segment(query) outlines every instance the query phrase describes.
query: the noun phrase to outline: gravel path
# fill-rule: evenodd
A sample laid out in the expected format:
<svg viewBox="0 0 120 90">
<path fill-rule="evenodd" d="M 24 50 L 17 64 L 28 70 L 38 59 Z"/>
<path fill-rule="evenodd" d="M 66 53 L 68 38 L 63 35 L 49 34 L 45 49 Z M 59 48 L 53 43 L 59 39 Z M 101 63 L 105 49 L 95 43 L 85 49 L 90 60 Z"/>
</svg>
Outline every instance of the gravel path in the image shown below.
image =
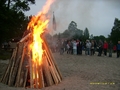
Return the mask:
<svg viewBox="0 0 120 90">
<path fill-rule="evenodd" d="M 112 58 L 108 57 L 103 57 L 105 56 L 98 57 L 97 54 L 93 56 L 87 56 L 83 54 L 84 55 L 72 55 L 64 53 L 63 55 L 59 55 L 59 53 L 55 53 L 52 55 L 54 55 L 56 62 L 62 74 L 63 78 L 62 82 L 57 85 L 55 85 L 41 89 L 42 90 L 120 90 L 120 58 L 116 58 L 116 54 L 114 54 Z M 25 90 L 27 89 L 23 88 L 10 87 L 1 83 L 0 84 L 0 90 Z M 5 61 L 1 60 L 0 61 L 0 79 L 7 65 L 8 60 Z M 31 90 L 37 90 L 35 89 L 28 89 Z"/>
</svg>

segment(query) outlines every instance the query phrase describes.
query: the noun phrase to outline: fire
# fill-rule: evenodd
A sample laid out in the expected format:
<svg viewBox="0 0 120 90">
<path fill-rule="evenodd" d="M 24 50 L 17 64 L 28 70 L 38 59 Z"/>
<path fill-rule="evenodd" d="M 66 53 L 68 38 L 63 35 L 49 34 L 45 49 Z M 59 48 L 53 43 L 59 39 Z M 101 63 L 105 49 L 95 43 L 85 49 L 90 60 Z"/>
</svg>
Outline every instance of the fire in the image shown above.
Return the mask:
<svg viewBox="0 0 120 90">
<path fill-rule="evenodd" d="M 53 0 L 47 0 L 47 1 L 41 12 L 38 13 L 38 15 L 32 17 L 30 23 L 28 25 L 27 30 L 31 30 L 29 31 L 32 32 L 33 36 L 33 40 L 31 45 L 30 46 L 30 47 L 32 51 L 32 57 L 33 61 L 38 63 L 41 64 L 42 62 L 42 58 L 43 52 L 42 45 L 43 41 L 41 37 L 41 35 L 47 27 L 48 25 L 49 19 L 47 17 L 47 12 L 49 11 L 50 5 L 55 1 Z"/>
<path fill-rule="evenodd" d="M 39 67 L 37 66 L 40 66 L 42 63 L 43 55 L 44 51 L 42 47 L 43 41 L 41 37 L 42 34 L 47 27 L 49 22 L 49 20 L 47 16 L 47 14 L 49 10 L 50 6 L 54 1 L 55 0 L 47 0 L 47 1 L 41 12 L 38 13 L 38 15 L 32 17 L 31 20 L 28 25 L 27 30 L 30 30 L 30 32 L 32 35 L 32 41 L 30 45 L 30 49 L 32 52 L 32 65 L 33 75 L 33 79 L 37 78 L 35 77 L 39 78 L 38 71 Z"/>
<path fill-rule="evenodd" d="M 40 18 L 37 16 L 35 19 L 38 19 L 36 20 L 35 20 L 36 22 L 37 20 L 36 25 L 34 24 L 36 23 L 32 22 L 32 25 L 34 25 L 32 28 L 33 29 L 32 33 L 33 31 L 33 40 L 31 46 L 32 53 L 32 57 L 33 61 L 38 63 L 41 64 L 42 56 L 43 52 L 42 45 L 43 41 L 41 37 L 41 35 L 44 31 L 47 26 L 47 25 L 49 21 L 50 20 L 47 20 L 43 21 L 36 18 Z M 33 17 L 33 21 L 34 21 L 34 19 Z"/>
</svg>

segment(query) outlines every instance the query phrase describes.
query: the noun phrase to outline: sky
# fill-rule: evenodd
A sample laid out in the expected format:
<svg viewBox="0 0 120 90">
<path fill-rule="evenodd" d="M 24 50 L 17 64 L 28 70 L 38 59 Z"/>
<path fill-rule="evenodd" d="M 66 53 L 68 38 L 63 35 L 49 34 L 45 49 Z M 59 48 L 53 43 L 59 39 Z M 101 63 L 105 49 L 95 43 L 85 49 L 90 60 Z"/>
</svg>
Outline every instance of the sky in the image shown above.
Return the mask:
<svg viewBox="0 0 120 90">
<path fill-rule="evenodd" d="M 71 21 L 75 21 L 77 24 L 77 28 L 81 30 L 85 30 L 86 26 L 88 28 L 90 35 L 93 34 L 93 36 L 105 35 L 103 36 L 107 37 L 111 32 L 111 30 L 114 25 L 114 21 L 116 17 L 117 18 L 120 19 L 120 0 L 55 0 L 55 1 L 51 6 L 49 12 L 51 19 L 49 25 L 51 25 L 52 19 L 52 15 L 54 10 L 54 13 L 57 25 L 57 30 L 53 32 L 56 33 L 61 33 L 65 31 L 68 27 Z M 43 6 L 45 5 L 46 0 L 36 0 L 36 4 L 34 5 L 30 5 L 31 10 L 25 13 L 25 14 L 29 16 L 30 15 L 37 15 L 37 13 L 41 11 Z"/>
</svg>

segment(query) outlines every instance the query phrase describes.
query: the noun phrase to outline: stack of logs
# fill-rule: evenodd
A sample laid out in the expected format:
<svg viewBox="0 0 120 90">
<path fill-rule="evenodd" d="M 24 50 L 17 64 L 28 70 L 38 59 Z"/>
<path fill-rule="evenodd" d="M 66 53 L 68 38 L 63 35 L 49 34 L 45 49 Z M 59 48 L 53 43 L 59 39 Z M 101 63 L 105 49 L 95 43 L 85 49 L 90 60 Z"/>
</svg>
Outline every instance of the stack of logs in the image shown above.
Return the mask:
<svg viewBox="0 0 120 90">
<path fill-rule="evenodd" d="M 43 45 L 44 51 L 42 60 L 42 64 L 40 65 L 36 64 L 33 66 L 32 64 L 34 63 L 31 58 L 32 55 L 31 54 L 28 49 L 29 42 L 29 38 L 30 34 L 27 35 L 22 39 L 20 41 L 17 45 L 13 52 L 13 53 L 10 60 L 7 68 L 2 78 L 1 77 L 1 82 L 10 86 L 21 87 L 39 88 L 41 88 L 53 85 L 54 84 L 59 84 L 57 83 L 61 82 L 62 78 L 61 74 L 57 66 L 54 58 L 51 52 L 45 39 L 44 37 L 43 40 Z M 35 74 L 32 73 L 35 72 Z"/>
</svg>

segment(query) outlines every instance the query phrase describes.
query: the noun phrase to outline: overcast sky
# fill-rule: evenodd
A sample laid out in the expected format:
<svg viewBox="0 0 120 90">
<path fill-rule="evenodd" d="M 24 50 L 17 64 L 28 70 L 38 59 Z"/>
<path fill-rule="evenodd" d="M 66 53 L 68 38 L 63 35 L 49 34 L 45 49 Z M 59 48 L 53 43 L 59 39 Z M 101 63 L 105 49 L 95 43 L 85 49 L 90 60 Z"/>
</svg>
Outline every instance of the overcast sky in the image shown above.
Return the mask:
<svg viewBox="0 0 120 90">
<path fill-rule="evenodd" d="M 62 32 L 67 29 L 69 24 L 71 21 L 75 21 L 77 24 L 77 28 L 83 30 L 85 30 L 86 26 L 88 29 L 90 34 L 93 34 L 95 36 L 99 35 L 103 35 L 107 37 L 110 33 L 113 26 L 113 25 L 115 18 L 116 18 L 120 19 L 120 0 L 56 0 L 51 6 L 49 13 L 51 16 L 53 11 L 54 11 L 56 21 L 57 25 L 57 31 L 53 31 L 55 32 L 53 33 Z M 27 12 L 26 11 L 26 15 L 35 15 L 40 11 L 41 11 L 46 1 L 47 0 L 36 0 L 36 4 L 35 5 L 31 5 L 31 10 Z"/>
</svg>

